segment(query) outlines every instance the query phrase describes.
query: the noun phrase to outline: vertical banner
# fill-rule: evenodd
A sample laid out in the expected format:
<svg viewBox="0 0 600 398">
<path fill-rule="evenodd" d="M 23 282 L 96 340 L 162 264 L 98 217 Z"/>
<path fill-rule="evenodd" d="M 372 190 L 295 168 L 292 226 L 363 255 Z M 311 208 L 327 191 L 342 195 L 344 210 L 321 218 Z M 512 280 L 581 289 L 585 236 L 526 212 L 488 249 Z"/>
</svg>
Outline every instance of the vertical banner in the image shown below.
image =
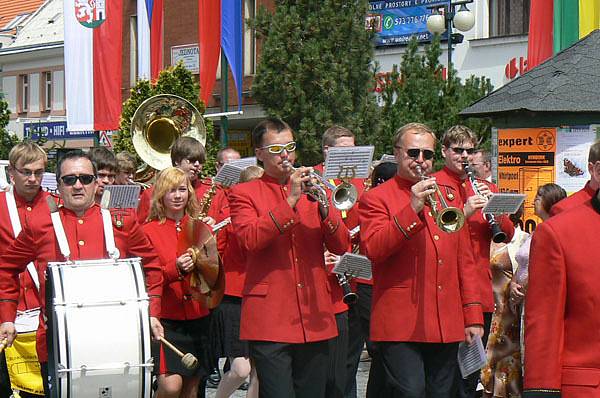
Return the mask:
<svg viewBox="0 0 600 398">
<path fill-rule="evenodd" d="M 533 203 L 539 186 L 554 182 L 556 140 L 556 128 L 528 128 L 524 129 L 497 129 L 497 182 L 500 192 L 520 193 L 525 194 L 524 230 L 528 232 L 532 231 L 540 220 L 534 213 Z"/>
</svg>

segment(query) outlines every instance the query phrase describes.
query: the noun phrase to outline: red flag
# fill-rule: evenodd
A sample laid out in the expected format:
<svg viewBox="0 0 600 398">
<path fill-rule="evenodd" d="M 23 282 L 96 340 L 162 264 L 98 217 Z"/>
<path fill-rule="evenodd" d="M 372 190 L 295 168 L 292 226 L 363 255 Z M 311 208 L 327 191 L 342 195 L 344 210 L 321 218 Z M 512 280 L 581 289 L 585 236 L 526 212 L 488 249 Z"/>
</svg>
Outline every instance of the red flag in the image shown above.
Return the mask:
<svg viewBox="0 0 600 398">
<path fill-rule="evenodd" d="M 527 62 L 529 70 L 553 56 L 553 0 L 532 0 L 530 7 L 530 16 L 528 46 L 528 58 Z"/>
<path fill-rule="evenodd" d="M 212 92 L 213 87 L 216 80 L 216 70 L 218 65 L 221 46 L 221 0 L 199 0 L 199 38 L 200 72 L 201 99 L 207 104 Z"/>
<path fill-rule="evenodd" d="M 157 79 L 160 72 L 163 68 L 163 41 L 164 37 L 163 12 L 164 14 L 163 5 L 163 0 L 154 0 L 153 3 L 152 19 L 150 24 L 151 48 L 151 79 Z"/>
</svg>

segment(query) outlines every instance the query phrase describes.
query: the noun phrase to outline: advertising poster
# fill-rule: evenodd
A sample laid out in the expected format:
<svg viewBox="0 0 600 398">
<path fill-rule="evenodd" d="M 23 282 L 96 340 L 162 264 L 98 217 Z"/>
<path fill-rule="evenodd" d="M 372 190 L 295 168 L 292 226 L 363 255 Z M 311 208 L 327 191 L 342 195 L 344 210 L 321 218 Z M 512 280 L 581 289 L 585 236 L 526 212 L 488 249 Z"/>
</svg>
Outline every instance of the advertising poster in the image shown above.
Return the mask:
<svg viewBox="0 0 600 398">
<path fill-rule="evenodd" d="M 588 157 L 589 149 L 591 145 L 597 137 L 597 131 L 600 131 L 600 125 L 589 125 L 585 126 L 573 126 L 558 128 L 557 133 L 556 165 L 555 178 L 555 182 L 566 190 L 569 195 L 583 188 L 586 182 L 591 178 L 588 169 Z"/>
<path fill-rule="evenodd" d="M 497 156 L 497 184 L 500 192 L 521 193 L 526 195 L 523 229 L 528 232 L 533 231 L 540 220 L 534 213 L 533 204 L 538 187 L 547 183 L 554 182 L 555 170 L 555 157 L 557 138 L 557 132 L 555 128 L 526 128 L 524 129 L 503 129 L 495 130 L 493 136 L 497 137 L 497 145 L 493 150 L 493 154 Z"/>
</svg>

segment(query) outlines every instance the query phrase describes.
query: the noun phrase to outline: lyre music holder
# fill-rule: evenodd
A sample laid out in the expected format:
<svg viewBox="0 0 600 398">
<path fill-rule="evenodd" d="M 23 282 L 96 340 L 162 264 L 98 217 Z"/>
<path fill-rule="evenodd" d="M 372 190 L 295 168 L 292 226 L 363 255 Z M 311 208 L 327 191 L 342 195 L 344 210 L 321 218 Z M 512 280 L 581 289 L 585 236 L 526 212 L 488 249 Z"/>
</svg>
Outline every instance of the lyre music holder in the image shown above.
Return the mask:
<svg viewBox="0 0 600 398">
<path fill-rule="evenodd" d="M 354 278 L 368 279 L 372 279 L 372 265 L 370 260 L 365 256 L 347 252 L 340 259 L 335 265 L 333 271 L 334 273 Z"/>
<path fill-rule="evenodd" d="M 371 163 L 373 158 L 374 146 L 356 146 L 354 147 L 332 147 L 328 149 L 327 155 L 324 167 L 324 173 L 323 177 L 326 179 L 334 179 L 339 178 L 344 180 L 354 178 L 366 178 L 369 176 Z"/>
</svg>

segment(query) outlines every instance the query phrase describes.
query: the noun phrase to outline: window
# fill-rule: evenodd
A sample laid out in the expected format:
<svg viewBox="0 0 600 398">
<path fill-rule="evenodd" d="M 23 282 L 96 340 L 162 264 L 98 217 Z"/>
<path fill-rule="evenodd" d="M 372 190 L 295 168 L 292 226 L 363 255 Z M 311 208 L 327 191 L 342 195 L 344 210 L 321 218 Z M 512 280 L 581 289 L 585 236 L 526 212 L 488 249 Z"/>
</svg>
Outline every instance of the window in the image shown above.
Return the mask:
<svg viewBox="0 0 600 398">
<path fill-rule="evenodd" d="M 19 93 L 20 97 L 19 106 L 19 112 L 23 113 L 28 111 L 29 97 L 29 75 L 19 75 L 19 84 L 20 88 Z"/>
<path fill-rule="evenodd" d="M 42 73 L 42 80 L 43 88 L 42 92 L 44 93 L 43 101 L 44 100 L 43 106 L 43 110 L 48 111 L 52 110 L 52 93 L 53 89 L 52 78 L 52 72 L 48 71 Z"/>
<path fill-rule="evenodd" d="M 254 75 L 256 71 L 256 39 L 254 30 L 248 25 L 247 20 L 255 18 L 256 0 L 244 0 L 244 41 L 244 75 L 249 76 Z"/>
<path fill-rule="evenodd" d="M 527 34 L 529 30 L 529 20 L 530 0 L 489 0 L 490 30 L 490 37 L 513 35 Z"/>
</svg>

